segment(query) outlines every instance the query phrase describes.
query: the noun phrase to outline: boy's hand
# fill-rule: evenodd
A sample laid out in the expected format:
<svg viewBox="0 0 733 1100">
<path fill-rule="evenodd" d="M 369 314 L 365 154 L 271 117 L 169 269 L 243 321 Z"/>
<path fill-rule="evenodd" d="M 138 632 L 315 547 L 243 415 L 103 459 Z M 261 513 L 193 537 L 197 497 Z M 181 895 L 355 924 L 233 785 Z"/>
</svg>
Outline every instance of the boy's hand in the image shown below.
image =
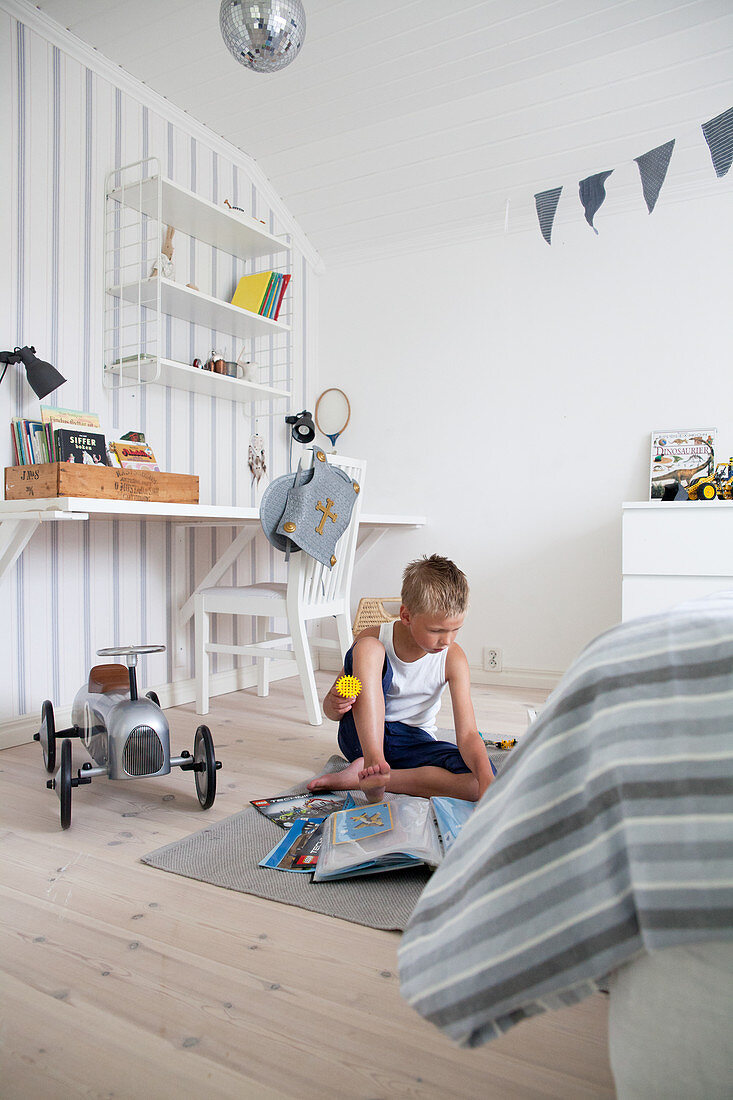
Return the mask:
<svg viewBox="0 0 733 1100">
<path fill-rule="evenodd" d="M 336 689 L 335 682 L 323 700 L 323 712 L 329 719 L 336 722 L 340 721 L 341 717 L 351 710 L 356 697 L 343 698 Z"/>
</svg>

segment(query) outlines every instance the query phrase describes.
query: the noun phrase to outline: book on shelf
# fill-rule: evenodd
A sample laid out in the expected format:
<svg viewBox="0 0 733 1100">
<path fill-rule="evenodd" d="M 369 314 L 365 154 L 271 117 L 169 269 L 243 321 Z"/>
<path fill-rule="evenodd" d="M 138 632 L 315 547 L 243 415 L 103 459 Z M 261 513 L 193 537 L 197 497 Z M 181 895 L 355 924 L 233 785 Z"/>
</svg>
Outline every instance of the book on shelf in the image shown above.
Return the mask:
<svg viewBox="0 0 733 1100">
<path fill-rule="evenodd" d="M 285 291 L 291 279 L 291 275 L 273 271 L 269 271 L 241 277 L 238 282 L 237 287 L 231 300 L 231 304 L 274 320 L 278 319 Z"/>
<path fill-rule="evenodd" d="M 650 500 L 687 500 L 687 488 L 692 480 L 714 472 L 714 455 L 717 433 L 715 428 L 697 429 L 674 429 L 653 431 L 651 437 L 650 474 Z"/>
<path fill-rule="evenodd" d="M 44 422 L 15 417 L 11 422 L 11 434 L 16 465 L 25 465 L 46 464 L 55 460 L 53 456 L 53 445 L 49 446 L 49 442 Z"/>
<path fill-rule="evenodd" d="M 275 308 L 273 319 L 278 320 L 285 292 L 291 279 L 291 274 L 285 274 L 282 278 L 282 282 Z"/>
<path fill-rule="evenodd" d="M 274 272 L 268 271 L 240 277 L 230 304 L 255 313 L 259 313 L 267 294 Z"/>
<path fill-rule="evenodd" d="M 160 467 L 150 446 L 144 442 L 138 442 L 119 440 L 110 442 L 109 449 L 112 464 L 125 469 L 160 471 Z"/>
<path fill-rule="evenodd" d="M 45 432 L 42 422 L 16 417 L 11 420 L 11 435 L 16 465 L 24 465 L 43 464 L 49 461 Z"/>
<path fill-rule="evenodd" d="M 57 461 L 82 463 L 92 465 L 108 465 L 105 437 L 102 433 L 88 431 L 81 428 L 57 428 L 54 433 L 54 447 Z"/>
<path fill-rule="evenodd" d="M 79 410 L 71 410 L 52 406 L 40 405 L 41 421 L 43 425 L 47 441 L 48 461 L 58 461 L 55 446 L 55 432 L 60 429 L 82 428 L 100 433 L 100 420 L 98 414 Z"/>
<path fill-rule="evenodd" d="M 267 290 L 264 300 L 260 309 L 263 317 L 272 317 L 272 310 L 275 303 L 275 298 L 277 294 L 277 289 L 282 282 L 283 276 L 273 272 L 270 281 L 270 285 Z"/>
</svg>

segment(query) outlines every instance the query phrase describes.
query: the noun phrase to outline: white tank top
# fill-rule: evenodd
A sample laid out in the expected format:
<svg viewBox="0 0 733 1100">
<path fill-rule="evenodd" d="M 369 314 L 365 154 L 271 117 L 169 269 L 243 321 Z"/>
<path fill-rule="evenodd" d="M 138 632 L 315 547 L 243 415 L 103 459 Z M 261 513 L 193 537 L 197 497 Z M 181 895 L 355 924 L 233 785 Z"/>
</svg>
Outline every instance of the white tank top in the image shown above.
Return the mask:
<svg viewBox="0 0 733 1100">
<path fill-rule="evenodd" d="M 442 695 L 447 683 L 445 672 L 447 648 L 438 653 L 428 653 L 414 662 L 404 662 L 396 656 L 393 641 L 394 622 L 381 624 L 379 638 L 383 644 L 393 671 L 393 679 L 385 700 L 385 717 L 387 721 L 398 721 L 434 733 L 436 729 L 435 719 L 440 708 Z"/>
</svg>

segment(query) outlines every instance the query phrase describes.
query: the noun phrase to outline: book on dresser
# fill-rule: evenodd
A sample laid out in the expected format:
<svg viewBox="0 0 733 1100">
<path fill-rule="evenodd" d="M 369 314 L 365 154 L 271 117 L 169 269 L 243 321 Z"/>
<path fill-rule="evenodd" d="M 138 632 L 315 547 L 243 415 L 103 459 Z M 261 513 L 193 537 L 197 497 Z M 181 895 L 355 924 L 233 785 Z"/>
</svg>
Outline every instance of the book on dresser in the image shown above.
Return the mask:
<svg viewBox="0 0 733 1100">
<path fill-rule="evenodd" d="M 714 471 L 714 455 L 717 433 L 715 428 L 681 429 L 657 430 L 652 432 L 650 462 L 650 500 L 687 500 L 687 488 L 691 481 Z"/>
</svg>

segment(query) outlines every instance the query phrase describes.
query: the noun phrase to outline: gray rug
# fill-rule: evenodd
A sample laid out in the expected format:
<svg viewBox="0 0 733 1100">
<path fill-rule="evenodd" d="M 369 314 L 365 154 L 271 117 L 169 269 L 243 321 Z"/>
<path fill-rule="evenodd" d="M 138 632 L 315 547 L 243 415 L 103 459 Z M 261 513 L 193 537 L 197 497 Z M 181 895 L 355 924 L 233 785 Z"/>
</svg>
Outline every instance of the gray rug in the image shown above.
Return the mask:
<svg viewBox="0 0 733 1100">
<path fill-rule="evenodd" d="M 308 875 L 289 873 L 257 866 L 259 862 L 284 835 L 283 830 L 250 806 L 242 811 L 180 840 L 160 848 L 142 857 L 143 862 L 159 869 L 229 889 L 250 894 L 376 928 L 399 931 L 403 930 L 431 874 L 427 866 L 327 883 L 314 883 Z M 336 755 L 328 761 L 322 773 L 341 770 L 347 762 Z M 283 794 L 302 793 L 307 789 L 304 782 Z"/>
</svg>

